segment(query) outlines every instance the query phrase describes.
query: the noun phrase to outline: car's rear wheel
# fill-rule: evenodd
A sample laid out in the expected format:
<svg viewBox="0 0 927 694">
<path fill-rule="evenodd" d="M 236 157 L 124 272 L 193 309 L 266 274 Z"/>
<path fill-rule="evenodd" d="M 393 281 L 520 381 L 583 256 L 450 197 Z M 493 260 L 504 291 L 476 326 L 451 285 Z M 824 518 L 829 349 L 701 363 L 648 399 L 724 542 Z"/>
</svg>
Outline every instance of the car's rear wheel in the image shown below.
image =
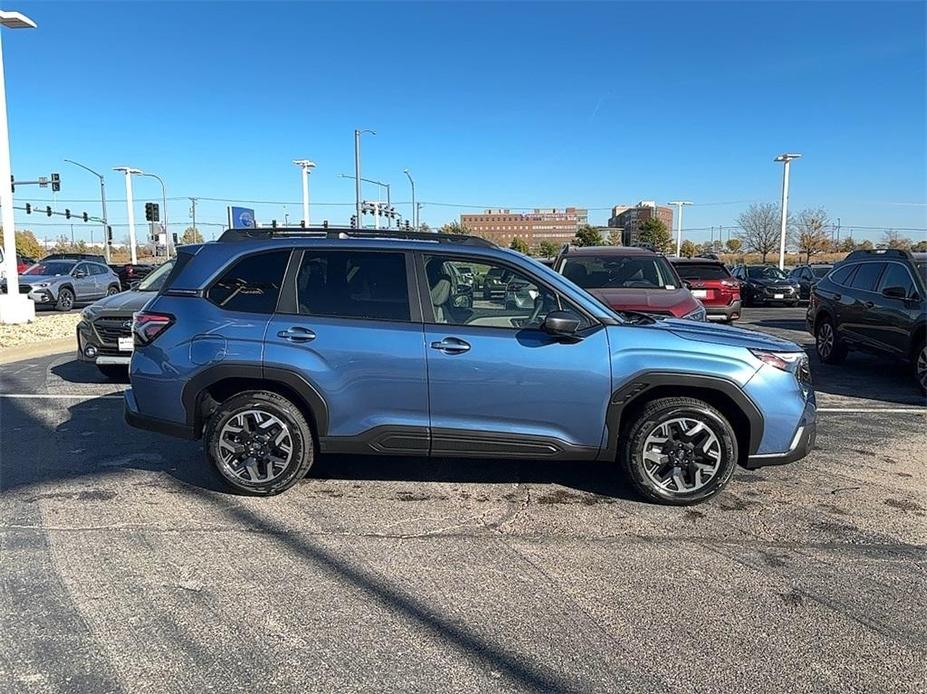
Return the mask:
<svg viewBox="0 0 927 694">
<path fill-rule="evenodd" d="M 847 354 L 847 348 L 838 338 L 834 325 L 831 319 L 825 316 L 819 320 L 815 331 L 815 339 L 816 351 L 819 358 L 823 363 L 832 364 L 836 364 L 842 362 L 845 358 Z"/>
<path fill-rule="evenodd" d="M 722 413 L 706 402 L 689 397 L 659 398 L 648 403 L 625 429 L 627 445 L 623 447 L 620 456 L 620 464 L 636 490 L 647 499 L 668 505 L 689 505 L 703 502 L 720 492 L 732 477 L 738 458 L 737 440 L 732 427 Z"/>
<path fill-rule="evenodd" d="M 918 350 L 915 354 L 914 364 L 915 376 L 922 391 L 927 395 L 927 341 L 922 341 Z"/>
<path fill-rule="evenodd" d="M 107 296 L 111 296 L 116 294 L 120 292 L 120 288 L 119 286 L 114 284 L 110 286 L 107 290 L 106 294 Z"/>
<path fill-rule="evenodd" d="M 55 307 L 56 310 L 63 311 L 67 311 L 73 309 L 75 298 L 73 292 L 68 288 L 61 288 L 59 291 Z"/>
<path fill-rule="evenodd" d="M 109 379 L 116 380 L 127 378 L 128 370 L 127 366 L 108 364 L 97 364 L 97 368 L 102 375 Z"/>
<path fill-rule="evenodd" d="M 294 403 L 275 393 L 263 391 L 250 391 L 234 396 L 220 404 L 208 421 L 206 436 L 206 455 L 229 485 L 244 493 L 265 496 L 276 494 L 288 489 L 304 477 L 314 461 L 314 449 L 312 433 L 304 415 Z"/>
</svg>

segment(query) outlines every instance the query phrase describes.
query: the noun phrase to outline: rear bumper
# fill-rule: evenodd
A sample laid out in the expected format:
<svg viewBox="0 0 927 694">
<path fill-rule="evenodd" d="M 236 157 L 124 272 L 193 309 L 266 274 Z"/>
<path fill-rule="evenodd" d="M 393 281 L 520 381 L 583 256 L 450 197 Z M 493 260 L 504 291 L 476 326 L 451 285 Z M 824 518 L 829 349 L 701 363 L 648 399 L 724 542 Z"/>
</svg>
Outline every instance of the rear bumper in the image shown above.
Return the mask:
<svg viewBox="0 0 927 694">
<path fill-rule="evenodd" d="M 704 304 L 708 318 L 720 320 L 733 320 L 739 318 L 741 314 L 742 303 L 740 299 L 732 301 L 729 305 L 718 305 Z"/>
<path fill-rule="evenodd" d="M 128 388 L 124 393 L 125 400 L 124 413 L 124 418 L 127 424 L 133 427 L 179 438 L 192 440 L 197 438 L 194 427 L 147 416 L 140 413 L 132 388 Z"/>
<path fill-rule="evenodd" d="M 807 404 L 803 415 L 793 436 L 789 450 L 780 453 L 762 454 L 748 456 L 745 468 L 752 469 L 768 466 L 788 464 L 800 460 L 809 454 L 814 448 L 816 436 L 816 405 L 812 398 Z"/>
</svg>

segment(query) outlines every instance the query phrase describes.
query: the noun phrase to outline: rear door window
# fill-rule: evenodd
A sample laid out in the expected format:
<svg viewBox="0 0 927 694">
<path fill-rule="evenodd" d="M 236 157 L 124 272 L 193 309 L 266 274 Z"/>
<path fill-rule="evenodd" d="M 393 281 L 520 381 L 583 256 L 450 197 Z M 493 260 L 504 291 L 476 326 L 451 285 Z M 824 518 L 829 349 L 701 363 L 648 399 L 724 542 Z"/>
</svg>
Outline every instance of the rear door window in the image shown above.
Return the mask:
<svg viewBox="0 0 927 694">
<path fill-rule="evenodd" d="M 852 280 L 850 286 L 855 289 L 866 291 L 874 291 L 881 273 L 884 267 L 884 263 L 862 263 Z"/>
<path fill-rule="evenodd" d="M 405 254 L 396 252 L 306 250 L 297 277 L 297 301 L 299 313 L 304 315 L 330 317 L 410 322 L 411 316 Z"/>
<path fill-rule="evenodd" d="M 889 287 L 900 287 L 904 288 L 907 296 L 911 296 L 914 291 L 914 283 L 910 273 L 906 267 L 897 263 L 888 263 L 879 283 L 878 290 L 880 292 Z"/>
<path fill-rule="evenodd" d="M 252 313 L 269 314 L 274 312 L 279 295 L 283 277 L 290 254 L 289 250 L 255 254 L 240 259 L 213 284 L 207 292 L 208 300 L 226 310 Z"/>
</svg>

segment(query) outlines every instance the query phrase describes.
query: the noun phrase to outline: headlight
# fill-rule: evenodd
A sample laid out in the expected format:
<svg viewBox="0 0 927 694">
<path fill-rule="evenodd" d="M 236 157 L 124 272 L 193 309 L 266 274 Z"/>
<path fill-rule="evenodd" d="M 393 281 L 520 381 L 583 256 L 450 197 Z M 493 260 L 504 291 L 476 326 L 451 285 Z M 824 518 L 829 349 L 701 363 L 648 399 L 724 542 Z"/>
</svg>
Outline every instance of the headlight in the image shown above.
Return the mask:
<svg viewBox="0 0 927 694">
<path fill-rule="evenodd" d="M 684 316 L 684 319 L 686 319 L 705 322 L 707 318 L 707 314 L 706 309 L 701 304 L 698 308 L 689 313 Z"/>
<path fill-rule="evenodd" d="M 50 284 L 49 282 L 41 282 L 34 285 L 37 288 L 47 288 L 51 285 Z"/>
<path fill-rule="evenodd" d="M 784 371 L 791 372 L 802 385 L 810 388 L 812 381 L 808 356 L 803 352 L 779 352 L 750 349 L 751 353 L 764 363 Z"/>
<path fill-rule="evenodd" d="M 95 311 L 92 306 L 87 306 L 81 311 L 80 315 L 82 319 L 90 321 L 95 316 Z"/>
</svg>

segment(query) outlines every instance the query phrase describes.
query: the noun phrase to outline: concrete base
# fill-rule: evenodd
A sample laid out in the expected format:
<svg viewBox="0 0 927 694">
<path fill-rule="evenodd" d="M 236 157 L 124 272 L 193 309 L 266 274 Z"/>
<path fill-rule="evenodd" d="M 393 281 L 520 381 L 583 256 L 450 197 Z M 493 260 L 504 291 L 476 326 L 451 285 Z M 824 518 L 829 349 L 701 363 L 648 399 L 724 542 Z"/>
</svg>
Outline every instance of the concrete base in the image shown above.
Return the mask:
<svg viewBox="0 0 927 694">
<path fill-rule="evenodd" d="M 12 295 L 4 294 L 0 296 L 0 324 L 21 324 L 31 322 L 35 319 L 35 305 L 33 301 L 27 297 L 22 295 Z"/>
</svg>

